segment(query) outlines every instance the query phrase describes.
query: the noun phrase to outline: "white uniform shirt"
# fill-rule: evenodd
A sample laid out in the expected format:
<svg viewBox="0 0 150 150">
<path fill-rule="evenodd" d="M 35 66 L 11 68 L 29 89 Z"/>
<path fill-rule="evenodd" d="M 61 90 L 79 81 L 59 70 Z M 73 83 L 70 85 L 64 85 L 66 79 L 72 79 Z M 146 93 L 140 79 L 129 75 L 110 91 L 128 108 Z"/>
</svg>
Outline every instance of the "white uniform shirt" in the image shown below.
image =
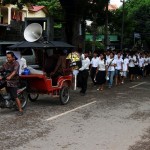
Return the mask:
<svg viewBox="0 0 150 150">
<path fill-rule="evenodd" d="M 117 59 L 118 57 L 118 55 L 116 53 L 114 56 L 114 59 Z"/>
<path fill-rule="evenodd" d="M 115 71 L 115 66 L 110 66 L 112 65 L 116 65 L 116 61 L 113 57 L 112 59 L 108 59 L 106 60 L 106 64 L 109 68 L 108 67 L 108 71 Z"/>
<path fill-rule="evenodd" d="M 105 71 L 106 69 L 105 68 L 106 66 L 104 58 L 103 60 L 99 59 L 98 64 L 98 70 L 101 71 Z"/>
<path fill-rule="evenodd" d="M 90 59 L 87 57 L 88 58 L 84 58 L 82 61 L 82 67 L 78 70 L 82 71 L 85 70 L 89 70 L 90 63 Z"/>
<path fill-rule="evenodd" d="M 96 67 L 94 68 L 98 67 L 99 58 L 98 57 L 94 58 L 94 56 L 91 61 L 91 63 L 92 67 Z"/>
<path fill-rule="evenodd" d="M 127 58 L 126 57 L 123 61 L 123 71 L 127 71 L 128 69 L 129 59 Z"/>
<path fill-rule="evenodd" d="M 144 66 L 147 66 L 149 61 L 149 60 L 148 56 L 147 58 L 144 58 Z"/>
<path fill-rule="evenodd" d="M 139 67 L 143 67 L 144 65 L 144 58 L 140 57 L 142 58 L 139 58 Z"/>
<path fill-rule="evenodd" d="M 106 55 L 106 60 L 109 59 L 110 59 L 110 55 Z"/>
<path fill-rule="evenodd" d="M 129 67 L 135 67 L 136 57 L 136 56 L 131 57 L 130 55 L 129 58 Z"/>
<path fill-rule="evenodd" d="M 116 65 L 115 69 L 120 70 L 122 69 L 123 59 L 121 58 L 117 58 L 115 59 L 116 61 Z"/>
</svg>

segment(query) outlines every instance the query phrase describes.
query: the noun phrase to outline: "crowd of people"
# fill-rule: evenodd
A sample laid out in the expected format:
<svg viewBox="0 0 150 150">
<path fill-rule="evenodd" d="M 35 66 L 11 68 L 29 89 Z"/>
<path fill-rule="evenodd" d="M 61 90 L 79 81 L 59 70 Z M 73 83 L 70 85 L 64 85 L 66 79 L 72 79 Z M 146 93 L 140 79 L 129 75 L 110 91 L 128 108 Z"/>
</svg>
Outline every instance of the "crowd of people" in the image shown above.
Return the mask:
<svg viewBox="0 0 150 150">
<path fill-rule="evenodd" d="M 87 88 L 88 77 L 90 73 L 91 80 L 92 78 L 93 85 L 99 85 L 98 89 L 96 90 L 101 91 L 103 91 L 105 86 L 103 85 L 108 85 L 108 88 L 112 88 L 113 86 L 117 86 L 125 83 L 127 76 L 132 83 L 135 80 L 140 79 L 149 75 L 150 75 L 150 52 L 146 52 L 142 51 L 138 52 L 130 51 L 121 52 L 123 51 L 113 51 L 109 50 L 99 54 L 95 51 L 92 58 L 90 58 L 89 53 L 87 52 L 83 53 L 85 54 L 80 54 L 76 52 L 75 53 L 81 60 L 81 66 L 78 66 L 78 68 L 72 70 L 74 71 L 74 70 L 78 71 L 77 76 L 78 80 L 77 81 L 77 86 L 81 88 L 81 92 L 80 90 L 81 95 L 85 95 Z"/>
<path fill-rule="evenodd" d="M 137 52 L 129 51 L 131 52 L 114 51 L 110 51 L 110 50 L 103 52 L 102 51 L 99 55 L 95 50 L 92 57 L 90 56 L 88 52 L 84 52 L 84 54 L 78 52 L 78 51 L 75 50 L 68 54 L 66 51 L 62 51 L 62 52 L 59 56 L 57 61 L 53 61 L 55 62 L 55 64 L 53 68 L 50 72 L 48 72 L 50 76 L 58 76 L 63 75 L 64 71 L 64 69 L 68 67 L 71 68 L 75 81 L 75 86 L 76 88 L 76 83 L 79 88 L 81 88 L 80 93 L 83 97 L 86 93 L 88 85 L 88 78 L 90 73 L 90 75 L 94 86 L 98 86 L 98 91 L 103 91 L 105 87 L 105 85 L 108 85 L 108 88 L 112 88 L 114 85 L 117 86 L 125 83 L 126 82 L 125 78 L 129 77 L 130 82 L 134 82 L 133 81 L 150 75 L 150 52 L 142 52 L 144 51 Z M 7 56 L 7 60 L 4 64 L 0 70 L 1 71 L 3 72 L 5 70 L 10 70 L 11 73 L 7 76 L 7 89 L 11 96 L 16 102 L 18 106 L 19 112 L 18 114 L 21 115 L 23 114 L 23 110 L 22 110 L 20 101 L 17 96 L 17 85 L 19 81 L 19 76 L 24 70 L 27 66 L 26 61 L 22 56 L 20 60 L 16 61 L 16 57 L 13 52 L 9 52 L 5 55 Z M 54 58 L 54 54 L 52 57 Z M 52 65 L 52 63 L 49 64 Z"/>
</svg>

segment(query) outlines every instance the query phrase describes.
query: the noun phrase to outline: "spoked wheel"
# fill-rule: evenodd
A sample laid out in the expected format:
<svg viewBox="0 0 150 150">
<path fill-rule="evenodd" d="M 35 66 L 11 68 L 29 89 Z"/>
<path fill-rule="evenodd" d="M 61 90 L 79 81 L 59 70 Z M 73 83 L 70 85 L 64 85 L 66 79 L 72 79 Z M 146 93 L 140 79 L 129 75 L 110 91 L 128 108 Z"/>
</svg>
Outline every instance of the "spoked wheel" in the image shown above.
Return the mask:
<svg viewBox="0 0 150 150">
<path fill-rule="evenodd" d="M 40 94 L 34 93 L 29 93 L 28 96 L 30 101 L 33 102 L 34 102 L 38 99 L 39 95 Z"/>
<path fill-rule="evenodd" d="M 65 86 L 61 88 L 63 89 L 60 90 L 60 101 L 62 105 L 63 105 L 67 104 L 70 98 L 70 94 L 69 87 L 66 86 L 65 88 Z"/>
<path fill-rule="evenodd" d="M 18 96 L 18 97 L 21 103 L 22 109 L 23 109 L 27 106 L 28 100 L 28 95 L 26 91 L 21 92 Z M 16 106 L 17 111 L 18 109 L 18 107 Z"/>
</svg>

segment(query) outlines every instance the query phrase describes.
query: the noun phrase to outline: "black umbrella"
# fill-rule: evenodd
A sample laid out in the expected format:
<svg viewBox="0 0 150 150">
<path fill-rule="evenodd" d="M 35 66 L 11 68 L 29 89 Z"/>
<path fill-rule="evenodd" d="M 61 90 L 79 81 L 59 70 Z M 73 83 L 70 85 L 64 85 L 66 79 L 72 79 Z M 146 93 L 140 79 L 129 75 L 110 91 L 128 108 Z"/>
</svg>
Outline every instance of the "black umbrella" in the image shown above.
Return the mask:
<svg viewBox="0 0 150 150">
<path fill-rule="evenodd" d="M 58 41 L 50 41 L 46 42 L 48 41 L 42 42 L 43 41 L 31 42 L 23 41 L 21 42 L 20 42 L 16 44 L 9 46 L 8 48 L 12 49 L 21 48 L 73 48 L 74 46 L 64 42 Z"/>
</svg>

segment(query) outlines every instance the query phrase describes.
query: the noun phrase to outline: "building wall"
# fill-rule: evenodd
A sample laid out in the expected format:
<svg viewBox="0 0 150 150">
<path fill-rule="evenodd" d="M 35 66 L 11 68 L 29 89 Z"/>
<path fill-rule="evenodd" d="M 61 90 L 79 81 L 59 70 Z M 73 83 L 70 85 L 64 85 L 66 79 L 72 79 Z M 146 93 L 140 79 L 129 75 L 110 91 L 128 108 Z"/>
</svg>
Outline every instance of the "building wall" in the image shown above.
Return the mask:
<svg viewBox="0 0 150 150">
<path fill-rule="evenodd" d="M 21 10 L 18 9 L 16 5 L 12 5 L 10 4 L 5 6 L 0 6 L 0 11 L 3 16 L 3 21 L 2 23 L 0 19 L 0 23 L 2 24 L 9 25 L 11 26 L 0 26 L 0 40 L 3 41 L 17 41 L 24 40 L 23 34 L 25 26 L 25 18 L 45 18 L 47 14 L 42 10 L 35 12 L 29 11 L 27 6 L 23 6 L 25 7 Z M 19 14 L 21 13 L 22 15 Z M 15 15 L 16 17 L 13 16 Z"/>
<path fill-rule="evenodd" d="M 22 17 L 21 21 L 24 21 L 26 17 L 32 18 L 30 17 L 37 18 L 42 18 L 47 16 L 45 12 L 43 11 L 45 10 L 40 10 L 36 12 L 30 11 L 29 11 L 27 6 L 24 6 L 22 10 L 19 10 L 16 5 L 8 4 L 6 6 L 2 6 L 0 7 L 1 9 L 1 13 L 3 16 L 3 24 L 10 24 L 11 20 L 12 20 L 12 16 L 14 16 L 15 14 L 16 18 L 19 18 L 18 15 L 20 11 L 22 13 Z M 11 11 L 9 14 L 9 10 Z"/>
<path fill-rule="evenodd" d="M 42 10 L 41 10 L 37 12 L 29 12 L 27 17 L 32 18 L 30 17 L 37 18 L 41 18 L 46 17 L 46 15 L 44 11 Z"/>
</svg>

